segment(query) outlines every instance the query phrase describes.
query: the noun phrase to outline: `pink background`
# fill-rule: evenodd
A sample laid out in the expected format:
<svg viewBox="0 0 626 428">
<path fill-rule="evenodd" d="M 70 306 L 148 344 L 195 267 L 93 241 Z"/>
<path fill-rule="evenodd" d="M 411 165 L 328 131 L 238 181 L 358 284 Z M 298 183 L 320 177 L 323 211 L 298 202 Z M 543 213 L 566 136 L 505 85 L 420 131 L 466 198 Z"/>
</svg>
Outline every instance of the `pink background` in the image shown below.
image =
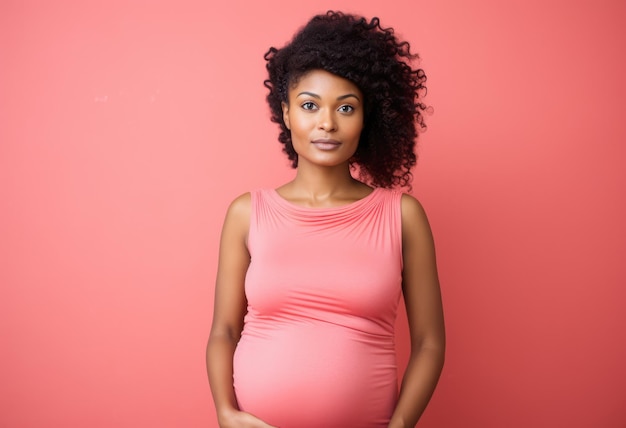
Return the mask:
<svg viewBox="0 0 626 428">
<path fill-rule="evenodd" d="M 313 14 L 331 8 L 378 16 L 414 45 L 429 76 L 429 102 L 435 110 L 421 139 L 414 191 L 428 210 L 437 241 L 449 341 L 447 360 L 441 382 L 420 427 L 607 427 L 626 427 L 626 310 L 625 84 L 626 4 L 622 1 L 479 0 L 425 1 L 323 0 L 313 3 L 229 0 L 213 6 L 210 1 L 2 1 L 0 11 L 0 427 L 216 427 L 204 364 L 204 350 L 210 324 L 218 237 L 226 206 L 237 194 L 259 186 L 276 186 L 293 176 L 276 140 L 277 127 L 269 122 L 265 100 L 263 54 L 270 45 L 280 45 Z M 404 342 L 399 345 L 400 361 L 405 362 L 408 349 Z M 400 335 L 406 340 L 406 330 L 400 318 Z"/>
</svg>

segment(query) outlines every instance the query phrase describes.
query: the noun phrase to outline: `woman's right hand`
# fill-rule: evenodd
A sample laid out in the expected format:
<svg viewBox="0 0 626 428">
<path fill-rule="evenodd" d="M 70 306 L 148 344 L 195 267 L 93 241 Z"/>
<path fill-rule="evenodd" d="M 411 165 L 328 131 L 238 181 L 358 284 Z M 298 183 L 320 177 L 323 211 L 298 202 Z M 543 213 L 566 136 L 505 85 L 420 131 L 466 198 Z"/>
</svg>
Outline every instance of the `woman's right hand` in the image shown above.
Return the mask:
<svg viewBox="0 0 626 428">
<path fill-rule="evenodd" d="M 278 428 L 268 424 L 249 413 L 237 410 L 233 410 L 225 415 L 222 415 L 219 420 L 219 424 L 220 428 Z"/>
</svg>

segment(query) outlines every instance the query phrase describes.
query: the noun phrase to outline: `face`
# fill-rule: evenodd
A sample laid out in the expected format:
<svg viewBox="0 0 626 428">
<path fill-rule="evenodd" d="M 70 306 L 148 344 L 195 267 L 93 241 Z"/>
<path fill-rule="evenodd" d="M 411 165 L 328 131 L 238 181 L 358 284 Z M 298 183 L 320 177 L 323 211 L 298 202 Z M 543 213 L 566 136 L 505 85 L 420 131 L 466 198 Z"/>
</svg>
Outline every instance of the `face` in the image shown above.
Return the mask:
<svg viewBox="0 0 626 428">
<path fill-rule="evenodd" d="M 322 70 L 312 70 L 303 76 L 298 83 L 290 88 L 288 96 L 289 104 L 283 103 L 283 120 L 290 131 L 294 149 L 298 155 L 298 166 L 309 163 L 321 166 L 346 166 L 356 151 L 363 126 L 363 95 L 356 85 L 348 80 Z"/>
</svg>

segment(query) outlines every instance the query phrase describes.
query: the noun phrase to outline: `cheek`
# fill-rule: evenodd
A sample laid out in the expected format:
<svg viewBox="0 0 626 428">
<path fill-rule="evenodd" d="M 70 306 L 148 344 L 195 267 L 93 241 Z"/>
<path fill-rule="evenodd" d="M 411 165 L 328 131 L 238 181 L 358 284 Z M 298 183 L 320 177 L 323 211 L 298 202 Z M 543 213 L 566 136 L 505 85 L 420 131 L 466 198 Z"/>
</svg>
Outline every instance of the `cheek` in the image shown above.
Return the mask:
<svg viewBox="0 0 626 428">
<path fill-rule="evenodd" d="M 362 121 L 358 121 L 353 124 L 352 123 L 351 132 L 355 138 L 359 138 L 363 129 L 363 125 Z"/>
<path fill-rule="evenodd" d="M 309 132 L 313 126 L 314 122 L 310 116 L 297 114 L 292 114 L 290 117 L 290 126 L 291 124 L 290 130 L 294 133 L 300 133 L 300 134 Z"/>
</svg>

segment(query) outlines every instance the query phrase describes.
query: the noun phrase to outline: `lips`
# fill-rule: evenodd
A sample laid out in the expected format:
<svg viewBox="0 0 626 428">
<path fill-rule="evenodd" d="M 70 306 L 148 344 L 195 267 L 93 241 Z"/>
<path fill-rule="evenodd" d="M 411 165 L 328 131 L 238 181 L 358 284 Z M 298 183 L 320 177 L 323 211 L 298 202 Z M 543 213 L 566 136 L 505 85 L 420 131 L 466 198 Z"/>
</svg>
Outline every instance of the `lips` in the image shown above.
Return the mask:
<svg viewBox="0 0 626 428">
<path fill-rule="evenodd" d="M 330 139 L 316 139 L 318 140 L 313 140 L 312 143 L 315 147 L 321 150 L 331 150 L 335 149 L 341 145 L 342 144 L 338 141 Z"/>
</svg>

